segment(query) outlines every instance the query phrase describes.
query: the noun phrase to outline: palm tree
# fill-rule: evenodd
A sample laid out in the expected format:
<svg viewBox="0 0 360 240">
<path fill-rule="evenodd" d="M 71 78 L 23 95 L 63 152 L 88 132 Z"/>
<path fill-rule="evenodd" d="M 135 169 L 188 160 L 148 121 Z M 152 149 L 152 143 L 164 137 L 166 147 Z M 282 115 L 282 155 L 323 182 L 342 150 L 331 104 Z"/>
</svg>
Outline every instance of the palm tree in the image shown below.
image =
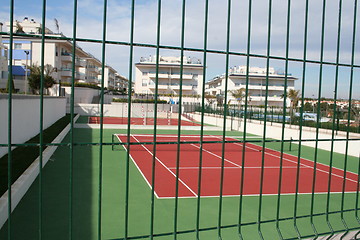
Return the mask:
<svg viewBox="0 0 360 240">
<path fill-rule="evenodd" d="M 38 93 L 41 87 L 41 71 L 42 71 L 41 67 L 35 64 L 32 65 L 27 67 L 30 71 L 30 74 L 28 78 L 29 86 L 32 89 L 33 93 Z M 53 71 L 54 73 L 54 69 L 50 64 L 46 64 L 44 67 L 44 83 L 43 85 L 45 89 L 52 87 L 55 82 L 54 78 L 52 76 Z"/>
<path fill-rule="evenodd" d="M 16 21 L 16 29 L 15 33 L 25 33 L 22 26 L 21 26 L 19 22 Z"/>
<path fill-rule="evenodd" d="M 208 93 L 206 93 L 205 96 L 204 96 L 210 106 L 216 101 L 216 96 L 212 95 Z"/>
<path fill-rule="evenodd" d="M 231 91 L 230 92 L 234 98 L 238 101 L 239 105 L 240 106 L 242 102 L 244 97 L 245 97 L 245 90 L 246 92 L 245 88 L 242 88 L 238 89 Z"/>
<path fill-rule="evenodd" d="M 238 101 L 239 113 L 240 115 L 241 104 L 243 100 L 246 95 L 246 90 L 245 88 L 241 88 L 239 89 L 238 89 L 231 91 L 230 92 L 234 98 Z M 234 113 L 235 115 L 235 110 Z"/>
<path fill-rule="evenodd" d="M 290 117 L 292 121 L 293 114 L 293 110 L 297 108 L 300 97 L 300 90 L 290 89 L 289 89 L 286 96 L 290 99 L 291 103 L 290 108 Z M 284 96 L 280 97 L 283 98 L 283 97 Z"/>
<path fill-rule="evenodd" d="M 287 94 L 287 97 L 290 99 L 291 103 L 291 107 L 292 109 L 296 109 L 297 108 L 300 97 L 300 90 L 290 89 L 289 90 Z"/>
</svg>

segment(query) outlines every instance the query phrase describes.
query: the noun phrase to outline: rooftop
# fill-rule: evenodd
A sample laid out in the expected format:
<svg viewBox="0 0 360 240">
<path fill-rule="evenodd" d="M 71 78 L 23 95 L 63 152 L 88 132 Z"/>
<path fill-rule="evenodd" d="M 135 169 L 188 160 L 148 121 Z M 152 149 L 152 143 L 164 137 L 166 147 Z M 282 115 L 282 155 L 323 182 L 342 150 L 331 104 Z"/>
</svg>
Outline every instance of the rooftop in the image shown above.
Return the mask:
<svg viewBox="0 0 360 240">
<path fill-rule="evenodd" d="M 159 56 L 159 63 L 162 64 L 177 65 L 181 64 L 181 57 L 167 56 Z M 190 65 L 196 65 L 201 66 L 202 64 L 200 59 L 193 57 L 188 57 L 184 56 L 183 59 L 183 64 Z M 140 63 L 156 63 L 157 59 L 156 55 L 151 56 L 151 55 L 148 57 L 141 57 L 140 59 Z"/>
<path fill-rule="evenodd" d="M 246 76 L 247 74 L 247 66 L 234 66 L 229 69 L 229 71 L 228 75 L 231 76 Z M 267 75 L 267 68 L 253 67 L 249 67 L 249 76 L 263 76 L 263 77 Z M 268 71 L 268 76 L 269 76 L 273 78 L 275 77 L 282 78 L 286 77 L 284 72 L 280 70 L 276 71 L 273 67 L 270 67 Z M 219 81 L 225 77 L 225 74 L 223 74 L 215 77 L 207 82 L 207 83 Z M 298 78 L 293 77 L 291 73 L 287 73 L 287 77 L 291 77 L 291 78 L 296 80 Z"/>
</svg>

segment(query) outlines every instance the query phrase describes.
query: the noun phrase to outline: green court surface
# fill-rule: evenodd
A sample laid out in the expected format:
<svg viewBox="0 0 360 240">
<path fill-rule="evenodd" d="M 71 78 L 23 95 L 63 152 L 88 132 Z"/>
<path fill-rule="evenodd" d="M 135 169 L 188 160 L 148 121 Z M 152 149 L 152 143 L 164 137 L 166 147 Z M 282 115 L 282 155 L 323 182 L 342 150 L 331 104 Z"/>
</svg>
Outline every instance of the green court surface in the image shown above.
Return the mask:
<svg viewBox="0 0 360 240">
<path fill-rule="evenodd" d="M 68 146 L 59 147 L 44 169 L 42 184 L 42 239 L 69 239 L 69 223 L 72 222 L 72 233 L 73 239 L 98 239 L 99 219 L 99 146 L 79 145 L 74 147 L 73 174 L 72 183 L 74 187 L 70 196 L 70 150 Z M 125 230 L 125 180 L 126 151 L 112 151 L 110 146 L 104 146 L 102 162 L 101 233 L 101 239 L 123 239 Z M 133 163 L 130 161 L 129 202 L 129 236 L 148 236 L 150 232 L 151 190 Z M 311 207 L 311 194 L 298 195 L 297 207 L 295 209 L 295 195 L 282 195 L 280 199 L 280 220 L 278 226 L 284 239 L 297 239 L 298 235 L 294 227 L 294 210 L 298 217 L 296 223 L 301 236 L 306 237 L 314 234 L 310 219 Z M 13 239 L 39 239 L 39 183 L 37 179 L 22 200 L 13 213 L 12 231 Z M 200 199 L 200 239 L 218 239 L 219 207 L 219 197 L 210 197 Z M 159 199 L 155 199 L 155 205 L 154 234 L 165 234 L 155 239 L 173 239 L 175 208 L 175 199 Z M 179 199 L 177 230 L 187 232 L 178 234 L 177 239 L 196 239 L 197 198 Z M 242 200 L 241 229 L 244 239 L 260 239 L 258 231 L 259 196 L 244 196 Z M 222 205 L 221 232 L 223 239 L 238 239 L 239 207 L 240 197 L 224 197 Z M 276 220 L 278 196 L 263 196 L 261 208 L 261 229 L 265 239 L 279 239 L 276 227 Z M 313 221 L 319 234 L 329 234 L 330 230 L 326 222 L 327 194 L 315 194 L 314 199 Z M 348 229 L 359 227 L 359 223 L 356 219 L 356 193 L 345 193 L 343 201 L 345 210 L 342 214 Z M 79 143 L 99 142 L 100 136 L 100 129 L 74 129 L 74 142 Z M 345 229 L 340 213 L 328 214 L 329 221 L 334 231 Z M 330 203 L 328 211 L 341 211 L 342 193 L 330 194 Z M 106 129 L 104 133 L 104 142 L 111 143 L 112 134 L 119 133 L 126 133 L 126 130 Z M 358 172 L 358 158 L 348 156 L 348 171 Z M 309 159 L 314 159 L 314 148 L 302 146 L 302 156 Z M 334 167 L 344 168 L 344 156 L 340 154 L 334 154 Z M 329 164 L 329 151 L 319 150 L 319 162 Z M 0 239 L 7 239 L 7 223 L 0 231 Z M 266 147 L 280 150 L 280 143 L 267 143 Z M 176 134 L 176 131 L 164 130 L 158 130 L 159 134 Z M 133 130 L 132 133 L 152 133 L 151 130 Z M 199 134 L 199 131 L 181 131 L 185 134 Z M 240 132 L 228 132 L 227 135 L 240 136 Z M 294 143 L 293 150 L 290 154 L 297 155 L 297 147 Z M 205 132 L 205 134 L 222 135 L 218 132 Z M 70 217 L 70 200 L 72 205 L 73 213 Z M 63 142 L 70 142 L 68 135 Z"/>
</svg>

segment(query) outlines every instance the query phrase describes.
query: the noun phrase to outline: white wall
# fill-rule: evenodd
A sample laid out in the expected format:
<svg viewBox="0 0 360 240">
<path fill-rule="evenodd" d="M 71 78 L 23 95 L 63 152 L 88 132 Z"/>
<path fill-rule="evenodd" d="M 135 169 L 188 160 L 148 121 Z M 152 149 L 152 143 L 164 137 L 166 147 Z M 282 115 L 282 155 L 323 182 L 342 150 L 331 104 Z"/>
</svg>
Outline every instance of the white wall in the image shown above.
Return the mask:
<svg viewBox="0 0 360 240">
<path fill-rule="evenodd" d="M 92 103 L 94 96 L 99 96 L 100 92 L 100 90 L 87 88 L 76 87 L 75 90 L 74 98 L 74 102 L 75 104 L 80 103 Z M 65 95 L 68 104 L 70 103 L 71 89 L 71 87 L 63 87 L 61 88 L 65 88 Z"/>
<path fill-rule="evenodd" d="M 267 122 L 266 131 L 266 137 L 280 140 L 282 137 L 282 123 L 273 123 Z M 249 133 L 261 136 L 263 135 L 264 126 L 262 121 L 253 120 L 249 121 L 248 119 L 247 124 L 246 132 Z M 244 123 L 243 119 L 234 118 L 228 117 L 226 123 L 227 128 L 229 131 L 232 126 L 232 130 L 235 130 L 243 132 L 244 130 Z M 285 135 L 284 139 L 287 140 L 291 138 L 295 139 L 299 139 L 299 126 L 292 125 L 286 124 L 285 129 Z M 353 156 L 358 157 L 360 153 L 360 141 L 348 141 L 349 143 L 348 150 L 347 154 Z M 204 118 L 205 123 L 221 127 L 223 126 L 223 117 L 219 116 L 215 117 L 215 116 L 206 115 Z M 316 128 L 308 127 L 303 127 L 302 132 L 302 139 L 316 139 Z M 334 151 L 345 155 L 346 145 L 346 141 L 337 141 L 334 145 Z M 332 139 L 332 131 L 328 129 L 320 129 L 318 139 Z M 330 151 L 331 149 L 331 141 L 318 141 L 318 148 Z M 338 131 L 338 133 L 333 139 L 346 139 L 346 132 Z M 201 114 L 198 113 L 190 115 L 197 121 L 201 121 Z M 310 142 L 302 142 L 302 146 L 303 145 L 314 147 L 315 145 L 315 140 Z M 349 138 L 360 138 L 360 134 L 355 133 L 351 133 Z"/>
<path fill-rule="evenodd" d="M 49 64 L 54 67 L 57 67 L 55 63 L 55 43 L 46 43 L 45 46 L 45 54 L 44 65 Z M 41 65 L 41 57 L 42 47 L 41 42 L 32 42 L 32 63 L 33 63 L 39 66 Z"/>
<path fill-rule="evenodd" d="M 128 117 L 128 110 L 127 103 L 114 103 L 109 104 L 103 104 L 103 112 L 104 116 L 121 117 Z M 142 117 L 146 115 L 148 117 L 152 117 L 154 113 L 154 104 L 132 103 L 131 108 L 131 117 Z M 100 104 L 76 104 L 74 107 L 74 112 L 81 115 L 92 116 L 100 116 L 101 106 Z M 170 111 L 171 105 L 169 104 L 158 104 L 158 116 L 161 117 Z"/>
<path fill-rule="evenodd" d="M 40 129 L 40 96 L 13 95 L 12 104 L 12 143 L 23 143 L 38 134 Z M 66 98 L 50 97 L 44 97 L 43 130 L 50 126 L 66 114 Z M 4 94 L 0 94 L 0 144 L 8 144 L 8 95 Z M 7 147 L 0 147 L 0 157 L 6 154 L 8 150 Z"/>
<path fill-rule="evenodd" d="M 16 207 L 22 198 L 24 196 L 35 180 L 39 173 L 40 156 L 24 171 L 24 173 L 12 184 L 11 193 L 11 211 L 13 211 Z M 8 203 L 9 191 L 6 191 L 0 199 L 0 229 L 6 221 L 8 217 Z M 44 167 L 57 148 L 59 146 L 48 146 L 43 152 L 42 167 Z M 63 130 L 51 143 L 61 143 L 64 137 L 66 136 L 70 129 L 70 122 Z M 79 116 L 77 116 L 73 119 L 76 121 Z"/>
</svg>

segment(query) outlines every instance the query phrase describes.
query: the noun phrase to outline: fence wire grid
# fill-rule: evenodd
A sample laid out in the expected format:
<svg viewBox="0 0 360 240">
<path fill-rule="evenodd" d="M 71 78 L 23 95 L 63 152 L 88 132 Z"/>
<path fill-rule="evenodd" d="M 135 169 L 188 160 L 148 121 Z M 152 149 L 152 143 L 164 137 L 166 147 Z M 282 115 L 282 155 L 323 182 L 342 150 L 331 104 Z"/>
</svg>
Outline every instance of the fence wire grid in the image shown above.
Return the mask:
<svg viewBox="0 0 360 240">
<path fill-rule="evenodd" d="M 180 26 L 178 44 L 162 44 L 162 36 L 166 35 L 172 25 L 162 21 L 169 13 L 163 11 L 164 6 L 175 4 L 165 0 L 151 1 L 152 6 L 148 11 L 157 22 L 153 34 L 155 41 L 142 41 L 136 34 L 137 11 L 143 13 L 142 1 L 128 0 L 120 13 L 127 16 L 128 36 L 113 40 L 111 33 L 119 30 L 107 25 L 118 9 L 112 8 L 114 1 L 98 1 L 95 6 L 103 5 L 97 14 L 101 17 L 101 36 L 97 38 L 78 37 L 78 15 L 85 3 L 76 0 L 62 3 L 72 7 L 72 36 L 49 34 L 43 26 L 38 33 L 23 33 L 9 30 L 0 33 L 8 42 L 9 79 L 13 79 L 14 42 L 21 40 L 41 42 L 40 55 L 41 78 L 39 92 L 40 105 L 39 140 L 35 143 L 13 143 L 13 104 L 15 95 L 12 91 L 6 92 L 8 115 L 7 126 L 8 143 L 0 144 L 1 148 L 7 148 L 7 221 L 0 231 L 2 239 L 21 239 L 21 230 L 33 239 L 331 239 L 360 239 L 359 191 L 360 154 L 351 154 L 360 148 L 360 125 L 355 126 L 359 111 L 359 93 L 358 34 L 358 1 L 322 0 L 315 4 L 308 0 L 296 1 L 287 0 L 201 1 L 196 10 L 202 18 L 197 35 L 203 42 L 191 46 L 186 30 L 194 21 L 193 1 L 175 1 L 180 7 L 176 26 Z M 59 144 L 44 141 L 44 112 L 46 49 L 47 42 L 65 41 L 72 45 L 69 104 L 70 129 L 67 137 Z M 96 46 L 101 64 L 99 83 L 98 121 L 95 128 L 80 128 L 81 123 L 76 122 L 76 62 L 81 44 Z M 105 124 L 107 114 L 105 75 L 107 56 L 114 46 L 126 51 L 126 61 L 128 81 L 126 97 L 121 111 L 126 120 L 122 127 Z M 131 121 L 138 106 L 134 104 L 135 65 L 138 54 L 153 54 L 155 69 L 154 86 L 150 97 L 153 101 L 151 117 L 154 124 L 137 126 Z M 38 177 L 17 208 L 13 210 L 13 147 L 36 146 L 39 152 Z M 177 95 L 169 96 L 177 99 L 177 124 L 166 128 L 158 124 L 161 112 L 157 106 L 163 106 L 161 86 L 161 53 L 177 55 L 179 59 L 179 81 Z M 197 56 L 201 60 L 203 81 L 193 104 L 184 101 L 186 54 Z M 230 80 L 231 68 L 236 62 L 245 65 L 243 96 L 241 101 L 232 101 Z M 252 104 L 251 69 L 253 64 L 265 65 L 262 103 L 257 105 Z M 279 106 L 270 106 L 272 97 L 269 93 L 272 65 L 282 66 L 283 72 L 282 96 Z M 205 83 L 213 77 L 215 65 L 222 70 L 224 79 L 222 92 L 210 100 Z M 59 146 L 54 156 L 67 164 L 60 169 L 49 170 L 48 163 L 43 169 L 43 152 L 46 146 Z M 299 74 L 295 87 L 299 91 L 298 106 L 290 107 L 288 93 L 291 70 Z M 192 158 L 194 172 L 188 185 L 193 197 L 184 196 L 183 181 L 185 177 L 184 158 Z M 174 177 L 171 181 L 159 173 L 159 162 L 166 161 L 163 152 L 168 152 L 173 161 L 171 167 L 165 166 Z M 41 26 L 49 25 L 48 13 L 52 3 L 43 0 L 34 3 L 41 11 Z M 217 155 L 218 161 L 216 182 L 206 182 L 210 175 L 207 155 Z M 222 40 L 223 47 L 211 47 L 215 37 L 209 33 L 216 21 L 224 22 L 224 28 L 216 37 Z M 9 29 L 16 29 L 15 0 L 2 3 L 9 12 Z M 58 177 L 64 185 L 53 185 L 66 189 L 54 196 L 51 189 L 51 175 L 58 171 Z M 304 106 L 309 97 L 314 103 L 310 111 L 316 118 L 311 122 L 304 119 L 309 110 Z M 257 180 L 251 180 L 248 172 L 254 162 L 252 153 L 257 154 L 257 172 L 250 173 Z M 229 163 L 237 166 L 238 174 L 229 182 Z M 321 105 L 328 90 L 332 104 L 326 110 Z M 220 3 L 225 10 L 219 19 L 212 7 Z M 138 151 L 145 158 L 146 150 L 149 154 L 147 167 L 142 167 Z M 218 195 L 211 196 L 205 191 L 211 185 L 216 185 Z M 275 167 L 269 165 L 269 153 L 276 155 L 278 163 Z M 162 198 L 160 192 L 163 184 L 173 195 Z M 188 128 L 182 125 L 184 118 L 199 125 Z M 83 190 L 80 179 L 91 176 L 91 181 Z M 283 187 L 291 180 L 293 192 L 286 192 Z M 294 165 L 290 177 L 287 171 L 290 157 Z M 325 40 L 333 42 L 332 57 L 328 57 L 330 51 Z M 331 190 L 336 178 L 340 178 L 337 192 Z M 229 185 L 236 185 L 235 195 L 228 194 Z M 324 192 L 317 189 L 319 179 L 323 180 Z M 86 199 L 81 198 L 82 192 L 92 188 Z M 339 104 L 342 100 L 349 104 L 340 111 Z M 270 178 L 275 191 L 269 193 L 268 188 Z M 61 215 L 56 217 L 51 211 L 58 207 Z M 297 132 L 290 139 L 287 134 L 288 129 Z M 301 27 L 292 25 L 293 20 L 302 21 Z M 269 167 L 277 168 L 269 179 Z M 256 192 L 249 194 L 247 188 L 252 185 Z M 310 168 L 307 182 L 302 175 Z M 256 19 L 266 19 L 260 28 Z M 55 206 L 55 199 L 61 199 L 63 204 Z M 241 35 L 239 43 L 233 40 L 235 35 Z M 344 151 L 338 151 L 337 144 L 343 144 Z M 229 153 L 238 160 L 235 165 L 230 158 Z M 280 24 L 278 16 L 279 12 L 285 17 Z M 263 40 L 263 46 L 258 47 L 258 37 Z M 304 182 L 310 186 L 309 191 L 304 190 Z M 321 122 L 322 117 L 328 117 L 328 123 Z M 357 186 L 348 191 L 350 182 Z M 35 208 L 27 212 L 23 209 L 30 206 Z M 292 52 L 294 41 L 299 47 Z M 327 150 L 321 149 L 322 144 L 328 144 Z M 234 21 L 235 17 L 241 19 L 241 24 Z M 13 82 L 9 81 L 9 89 L 13 89 Z M 171 136 L 170 140 L 163 139 L 166 134 Z M 309 131 L 314 133 L 314 138 L 307 135 Z M 140 134 L 151 136 L 144 140 Z M 315 20 L 320 27 L 314 30 Z M 272 132 L 277 127 L 277 138 Z M 345 51 L 342 40 L 348 44 Z M 283 33 L 280 41 L 278 31 Z M 83 161 L 82 155 L 89 157 Z"/>
</svg>

